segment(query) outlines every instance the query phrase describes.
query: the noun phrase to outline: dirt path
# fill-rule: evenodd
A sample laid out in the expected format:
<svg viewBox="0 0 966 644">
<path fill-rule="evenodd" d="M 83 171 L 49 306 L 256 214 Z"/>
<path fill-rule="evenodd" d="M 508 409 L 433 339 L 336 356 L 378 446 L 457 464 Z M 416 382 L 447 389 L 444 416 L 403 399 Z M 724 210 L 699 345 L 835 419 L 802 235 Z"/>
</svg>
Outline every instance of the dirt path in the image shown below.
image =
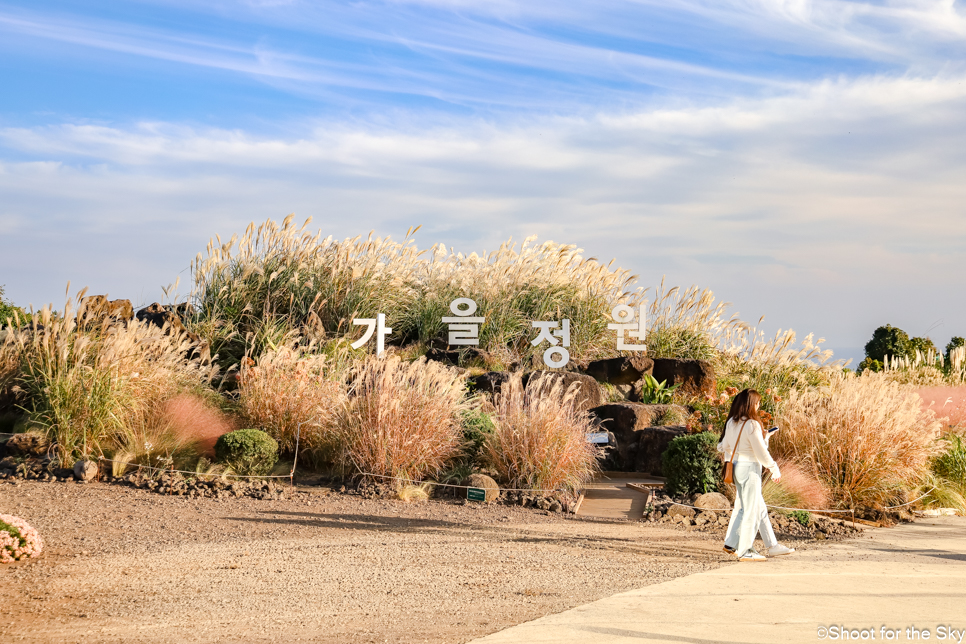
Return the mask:
<svg viewBox="0 0 966 644">
<path fill-rule="evenodd" d="M 0 641 L 56 642 L 291 642 L 460 642 L 617 593 L 727 564 L 716 536 L 633 523 L 581 520 L 514 507 L 439 501 L 416 503 L 374 500 L 308 487 L 289 500 L 189 499 L 111 485 L 0 481 L 0 511 L 23 517 L 41 532 L 47 543 L 47 553 L 38 561 L 0 567 Z"/>
</svg>

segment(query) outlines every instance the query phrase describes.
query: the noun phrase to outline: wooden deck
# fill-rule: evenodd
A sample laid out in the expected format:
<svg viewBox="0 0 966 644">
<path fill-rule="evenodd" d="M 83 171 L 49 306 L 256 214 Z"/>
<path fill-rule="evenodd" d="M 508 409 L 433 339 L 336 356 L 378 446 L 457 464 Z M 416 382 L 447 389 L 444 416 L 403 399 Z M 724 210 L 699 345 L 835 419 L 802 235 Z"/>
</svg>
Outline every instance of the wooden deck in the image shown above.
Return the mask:
<svg viewBox="0 0 966 644">
<path fill-rule="evenodd" d="M 628 472 L 605 472 L 584 488 L 583 499 L 577 510 L 577 516 L 617 519 L 638 520 L 642 517 L 649 498 L 648 490 L 664 486 L 664 479 L 647 475 Z"/>
</svg>

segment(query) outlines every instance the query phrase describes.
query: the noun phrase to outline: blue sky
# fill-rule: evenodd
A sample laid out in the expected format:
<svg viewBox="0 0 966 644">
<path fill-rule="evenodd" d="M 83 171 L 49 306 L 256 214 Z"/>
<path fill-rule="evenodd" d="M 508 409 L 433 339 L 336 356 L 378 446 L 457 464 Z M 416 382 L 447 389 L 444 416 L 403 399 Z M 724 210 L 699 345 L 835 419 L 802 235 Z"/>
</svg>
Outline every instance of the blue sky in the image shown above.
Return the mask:
<svg viewBox="0 0 966 644">
<path fill-rule="evenodd" d="M 185 269 L 211 236 L 241 232 L 248 223 L 295 213 L 337 237 L 375 231 L 400 238 L 410 226 L 423 224 L 416 241 L 477 251 L 532 234 L 572 244 L 635 271 L 646 286 L 660 282 L 711 287 L 749 321 L 766 315 L 766 329 L 789 328 L 824 336 L 831 347 L 859 347 L 885 322 L 944 343 L 951 334 L 966 335 L 966 9 L 960 1 L 703 0 L 540 2 L 436 0 L 381 2 L 0 2 L 0 282 L 17 303 L 61 302 L 66 282 L 148 304 Z"/>
</svg>

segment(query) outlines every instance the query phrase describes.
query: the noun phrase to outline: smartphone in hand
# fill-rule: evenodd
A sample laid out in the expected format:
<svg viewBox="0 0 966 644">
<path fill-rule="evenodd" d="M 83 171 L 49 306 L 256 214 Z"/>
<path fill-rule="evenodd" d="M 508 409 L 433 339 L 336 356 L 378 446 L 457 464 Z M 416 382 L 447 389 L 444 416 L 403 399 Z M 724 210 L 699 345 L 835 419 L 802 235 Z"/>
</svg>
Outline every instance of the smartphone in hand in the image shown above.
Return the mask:
<svg viewBox="0 0 966 644">
<path fill-rule="evenodd" d="M 769 429 L 768 430 L 768 434 L 772 434 L 778 431 L 779 429 L 780 428 L 776 426 Z"/>
</svg>

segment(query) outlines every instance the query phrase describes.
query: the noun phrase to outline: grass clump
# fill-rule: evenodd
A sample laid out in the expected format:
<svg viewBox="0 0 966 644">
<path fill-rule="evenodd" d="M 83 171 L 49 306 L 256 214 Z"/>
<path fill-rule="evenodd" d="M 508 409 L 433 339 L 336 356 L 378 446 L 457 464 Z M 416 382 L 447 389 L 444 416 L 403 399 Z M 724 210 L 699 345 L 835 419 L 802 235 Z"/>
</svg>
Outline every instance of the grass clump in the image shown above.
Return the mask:
<svg viewBox="0 0 966 644">
<path fill-rule="evenodd" d="M 731 342 L 733 338 L 748 330 L 748 326 L 734 315 L 727 316 L 728 303 L 717 302 L 712 291 L 694 286 L 684 289 L 677 287 L 666 288 L 663 279 L 660 287 L 656 289 L 653 302 L 648 307 L 648 329 L 646 339 L 649 356 L 656 358 L 672 358 L 717 361 L 720 347 Z"/>
<path fill-rule="evenodd" d="M 346 394 L 343 380 L 348 367 L 335 357 L 310 353 L 304 348 L 285 346 L 265 353 L 254 360 L 244 359 L 239 374 L 238 402 L 240 411 L 248 424 L 263 429 L 278 442 L 283 452 L 294 454 L 298 437 L 299 454 L 309 464 L 317 468 L 333 462 L 336 456 L 338 435 L 336 425 L 337 411 L 344 402 Z"/>
<path fill-rule="evenodd" d="M 265 432 L 255 429 L 240 429 L 219 437 L 215 445 L 216 458 L 229 467 L 237 474 L 247 476 L 264 476 L 270 473 L 277 462 L 279 449 L 278 443 Z"/>
<path fill-rule="evenodd" d="M 339 242 L 306 232 L 308 221 L 301 227 L 294 226 L 291 215 L 280 226 L 270 221 L 257 228 L 252 223 L 241 238 L 209 243 L 206 256 L 193 262 L 195 315 L 188 321 L 191 329 L 207 339 L 225 367 L 279 345 L 288 332 L 319 340 L 330 336 L 356 338 L 359 328 L 352 325 L 352 318 L 369 318 L 384 312 L 387 325 L 393 328 L 392 342 L 426 347 L 433 343 L 447 343 L 448 329 L 441 318 L 451 316 L 450 303 L 461 296 L 475 300 L 479 316 L 487 318 L 480 328 L 479 350 L 487 367 L 538 364 L 544 348 L 531 345 L 533 320 L 571 320 L 571 359 L 580 362 L 607 354 L 614 341 L 605 315 L 614 304 L 628 299 L 633 275 L 582 257 L 577 247 L 527 239 L 519 247 L 508 241 L 493 253 L 463 255 L 436 245 L 427 256 L 408 240 L 399 244 L 387 238 L 350 239 Z M 480 360 L 479 355 L 464 352 L 466 360 Z"/>
<path fill-rule="evenodd" d="M 924 505 L 928 507 L 942 507 L 953 508 L 961 512 L 966 512 L 966 445 L 961 434 L 951 432 L 939 440 L 942 451 L 934 457 L 931 463 L 930 471 L 921 484 L 921 494 L 925 494 Z"/>
<path fill-rule="evenodd" d="M 337 462 L 346 474 L 358 476 L 396 477 L 414 481 L 436 476 L 445 471 L 448 464 L 460 455 L 463 444 L 462 413 L 470 407 L 466 397 L 464 378 L 458 371 L 437 363 L 420 360 L 407 365 L 395 357 L 371 357 L 352 369 L 348 395 L 336 412 L 335 421 L 338 447 Z"/>
<path fill-rule="evenodd" d="M 966 446 L 961 435 L 957 434 L 950 434 L 941 439 L 945 444 L 945 450 L 933 459 L 932 470 L 936 475 L 962 486 L 966 491 Z"/>
<path fill-rule="evenodd" d="M 385 313 L 390 327 L 399 324 L 402 309 L 409 300 L 411 275 L 420 255 L 410 243 L 397 243 L 387 238 L 357 238 L 338 242 L 307 231 L 310 219 L 297 228 L 290 214 L 281 225 L 269 220 L 256 228 L 252 223 L 240 239 L 234 236 L 226 243 L 214 240 L 208 245 L 206 257 L 199 256 L 191 267 L 195 283 L 194 298 L 198 312 L 192 321 L 192 328 L 211 341 L 226 363 L 236 363 L 249 351 L 253 339 L 261 349 L 276 347 L 290 330 L 317 339 L 329 334 L 346 334 L 353 331 L 352 318 L 374 317 L 377 312 Z"/>
<path fill-rule="evenodd" d="M 524 388 L 520 375 L 516 375 L 503 385 L 499 394 L 495 398 L 495 431 L 487 437 L 484 447 L 484 461 L 511 487 L 522 489 L 576 491 L 593 478 L 598 469 L 599 449 L 586 440 L 587 433 L 593 429 L 588 415 L 577 411 L 575 403 L 575 390 L 563 392 L 559 383 L 543 394 L 534 387 Z"/>
<path fill-rule="evenodd" d="M 897 384 L 884 374 L 865 371 L 860 375 L 845 373 L 832 373 L 827 389 L 792 389 L 784 405 L 781 418 L 784 427 L 771 441 L 773 453 L 796 461 L 828 489 L 833 503 L 841 507 L 884 507 L 902 499 L 902 491 L 916 488 L 935 450 L 934 443 L 940 426 L 932 411 L 921 409 L 919 396 L 913 387 Z"/>
<path fill-rule="evenodd" d="M 183 392 L 205 392 L 218 371 L 207 360 L 199 356 L 188 358 L 193 345 L 186 335 L 173 333 L 133 320 L 124 325 L 112 325 L 106 320 L 96 325 L 74 314 L 73 302 L 68 301 L 62 315 L 55 315 L 48 307 L 39 312 L 28 328 L 8 330 L 4 345 L 4 355 L 15 354 L 18 365 L 14 381 L 24 391 L 27 413 L 26 426 L 42 430 L 57 443 L 62 466 L 69 467 L 78 459 L 112 455 L 130 448 L 131 431 L 154 432 L 164 429 L 156 418 L 168 400 Z"/>
<path fill-rule="evenodd" d="M 780 481 L 767 480 L 763 486 L 762 493 L 767 505 L 783 509 L 794 508 L 805 510 L 821 510 L 828 507 L 829 499 L 829 493 L 826 487 L 806 468 L 785 459 L 777 459 L 782 476 Z"/>
<path fill-rule="evenodd" d="M 674 438 L 662 456 L 662 470 L 666 478 L 666 490 L 673 496 L 688 496 L 693 494 L 717 491 L 722 486 L 722 466 L 717 451 L 718 436 L 710 432 L 700 432 Z"/>
</svg>

